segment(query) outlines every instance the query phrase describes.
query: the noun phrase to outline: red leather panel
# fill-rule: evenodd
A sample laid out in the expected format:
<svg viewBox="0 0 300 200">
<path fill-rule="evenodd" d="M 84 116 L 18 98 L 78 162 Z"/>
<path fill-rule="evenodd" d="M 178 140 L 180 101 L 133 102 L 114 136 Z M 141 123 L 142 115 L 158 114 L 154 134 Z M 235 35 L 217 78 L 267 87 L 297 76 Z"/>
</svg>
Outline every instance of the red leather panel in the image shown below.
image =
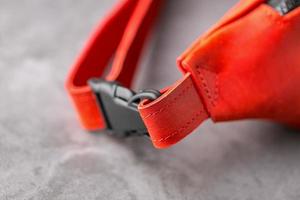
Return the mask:
<svg viewBox="0 0 300 200">
<path fill-rule="evenodd" d="M 300 47 L 300 10 L 299 8 L 284 16 L 280 16 L 277 11 L 265 4 L 260 4 L 245 15 L 223 26 L 221 26 L 208 36 L 200 39 L 179 59 L 179 63 L 184 70 L 191 72 L 204 99 L 205 103 L 212 118 L 216 121 L 224 121 L 251 118 L 259 118 L 278 121 L 291 125 L 300 127 L 300 83 L 300 61 L 299 57 Z M 234 10 L 233 13 L 227 14 L 226 18 L 235 14 Z"/>
</svg>

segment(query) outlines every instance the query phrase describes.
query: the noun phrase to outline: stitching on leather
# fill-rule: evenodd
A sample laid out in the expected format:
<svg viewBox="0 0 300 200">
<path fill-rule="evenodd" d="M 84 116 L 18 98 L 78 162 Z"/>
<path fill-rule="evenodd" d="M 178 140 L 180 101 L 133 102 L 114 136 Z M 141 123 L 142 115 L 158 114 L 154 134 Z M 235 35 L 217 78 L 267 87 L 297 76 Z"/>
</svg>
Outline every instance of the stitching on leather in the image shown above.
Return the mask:
<svg viewBox="0 0 300 200">
<path fill-rule="evenodd" d="M 215 87 L 215 89 L 214 93 L 215 93 L 214 97 L 214 101 L 215 107 L 219 98 L 219 77 L 216 73 Z"/>
<path fill-rule="evenodd" d="M 205 92 L 207 97 L 209 100 L 212 106 L 214 107 L 216 106 L 219 95 L 219 84 L 218 77 L 217 73 L 216 76 L 214 92 L 212 93 L 208 86 L 208 84 L 202 72 L 200 71 L 201 69 L 204 70 L 208 71 L 207 69 L 201 68 L 200 70 L 200 66 L 196 66 L 196 70 L 199 76 Z"/>
<path fill-rule="evenodd" d="M 200 115 L 204 113 L 205 112 L 201 110 L 201 111 L 196 113 L 192 118 L 192 119 L 185 123 L 185 125 L 175 131 L 167 136 L 159 139 L 155 139 L 151 141 L 155 142 L 161 142 L 166 141 L 177 135 L 181 134 L 181 132 L 189 128 L 192 124 Z"/>
<path fill-rule="evenodd" d="M 212 106 L 215 106 L 215 102 L 214 101 L 210 90 L 208 86 L 207 82 L 204 77 L 203 73 L 200 70 L 198 65 L 197 67 L 197 71 L 199 75 L 201 81 L 204 88 L 204 90 L 206 94 L 206 95 L 210 102 Z"/>
<path fill-rule="evenodd" d="M 192 88 L 193 84 L 191 81 L 183 90 L 184 91 L 182 91 L 171 100 L 172 101 L 157 111 L 151 113 L 144 117 L 143 118 L 145 119 L 156 116 L 158 114 L 162 112 L 168 108 L 177 101 L 177 99 L 181 98 L 188 90 Z"/>
</svg>

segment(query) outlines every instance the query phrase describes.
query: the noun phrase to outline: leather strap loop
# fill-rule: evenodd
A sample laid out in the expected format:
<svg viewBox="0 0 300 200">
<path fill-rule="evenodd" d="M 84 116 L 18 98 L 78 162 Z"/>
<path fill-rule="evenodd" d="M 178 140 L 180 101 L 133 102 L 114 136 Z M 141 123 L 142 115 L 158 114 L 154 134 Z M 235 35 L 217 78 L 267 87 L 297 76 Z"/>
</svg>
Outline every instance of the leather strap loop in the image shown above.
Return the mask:
<svg viewBox="0 0 300 200">
<path fill-rule="evenodd" d="M 208 118 L 208 114 L 196 89 L 190 73 L 187 73 L 182 79 L 166 90 L 160 98 L 152 102 L 143 101 L 139 106 L 139 111 L 150 134 L 151 139 L 155 147 L 160 148 L 166 148 L 178 142 L 189 134 L 203 121 Z"/>
<path fill-rule="evenodd" d="M 91 131 L 105 128 L 105 122 L 91 88 L 86 84 L 89 79 L 102 76 L 111 58 L 114 54 L 113 64 L 110 72 L 105 79 L 109 81 L 116 81 L 127 87 L 131 85 L 145 41 L 161 6 L 163 0 L 123 0 L 99 27 L 91 38 L 82 54 L 80 56 L 69 76 L 66 85 L 68 91 L 78 112 L 80 119 L 84 128 Z M 163 95 L 153 102 L 143 101 L 139 107 L 139 111 L 155 146 L 159 148 L 164 148 L 176 143 L 190 133 L 204 120 L 208 118 L 208 114 L 204 107 L 200 96 L 192 79 L 191 74 L 187 73 L 184 78 L 168 88 L 162 91 Z"/>
<path fill-rule="evenodd" d="M 66 87 L 73 101 L 79 115 L 80 120 L 84 128 L 88 130 L 96 130 L 105 128 L 105 124 L 95 98 L 87 82 L 90 78 L 101 77 L 114 53 L 116 53 L 111 71 L 106 79 L 120 82 L 122 84 L 129 87 L 131 85 L 139 57 L 145 41 L 158 12 L 162 1 L 160 0 L 145 0 L 141 1 L 137 0 L 124 0 L 117 5 L 106 19 L 99 26 L 88 42 L 83 52 L 79 57 L 72 70 L 66 82 Z"/>
</svg>

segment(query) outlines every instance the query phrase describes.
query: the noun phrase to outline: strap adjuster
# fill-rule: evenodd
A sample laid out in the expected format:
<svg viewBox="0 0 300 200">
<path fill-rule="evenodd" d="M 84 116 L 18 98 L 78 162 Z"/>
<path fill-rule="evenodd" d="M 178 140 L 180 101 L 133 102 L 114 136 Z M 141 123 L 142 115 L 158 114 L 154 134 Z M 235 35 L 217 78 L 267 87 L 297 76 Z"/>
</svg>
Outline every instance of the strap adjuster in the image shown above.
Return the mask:
<svg viewBox="0 0 300 200">
<path fill-rule="evenodd" d="M 122 86 L 116 82 L 112 82 L 101 79 L 91 79 L 88 83 L 92 89 L 97 99 L 98 106 L 100 106 L 104 118 L 106 123 L 106 128 L 116 134 L 122 136 L 141 136 L 148 135 L 148 131 L 138 111 L 137 106 L 141 100 L 146 99 L 155 100 L 161 95 L 159 91 L 153 90 L 144 90 L 137 93 L 127 88 Z"/>
</svg>

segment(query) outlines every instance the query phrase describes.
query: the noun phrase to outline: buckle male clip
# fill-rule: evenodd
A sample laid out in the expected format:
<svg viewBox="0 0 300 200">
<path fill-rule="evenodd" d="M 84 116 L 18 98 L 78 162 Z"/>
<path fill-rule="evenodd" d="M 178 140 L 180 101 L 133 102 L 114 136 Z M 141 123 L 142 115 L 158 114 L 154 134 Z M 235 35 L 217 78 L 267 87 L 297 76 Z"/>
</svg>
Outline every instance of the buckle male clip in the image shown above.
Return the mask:
<svg viewBox="0 0 300 200">
<path fill-rule="evenodd" d="M 137 93 L 127 88 L 122 86 L 116 82 L 112 82 L 101 79 L 91 79 L 88 83 L 92 89 L 97 99 L 98 105 L 100 107 L 106 122 L 106 128 L 111 131 L 115 134 L 126 137 L 131 136 L 143 136 L 148 135 L 147 129 L 138 111 L 137 107 L 140 102 L 145 99 L 154 100 L 158 98 L 161 94 L 159 91 L 150 89 L 141 91 Z"/>
</svg>

